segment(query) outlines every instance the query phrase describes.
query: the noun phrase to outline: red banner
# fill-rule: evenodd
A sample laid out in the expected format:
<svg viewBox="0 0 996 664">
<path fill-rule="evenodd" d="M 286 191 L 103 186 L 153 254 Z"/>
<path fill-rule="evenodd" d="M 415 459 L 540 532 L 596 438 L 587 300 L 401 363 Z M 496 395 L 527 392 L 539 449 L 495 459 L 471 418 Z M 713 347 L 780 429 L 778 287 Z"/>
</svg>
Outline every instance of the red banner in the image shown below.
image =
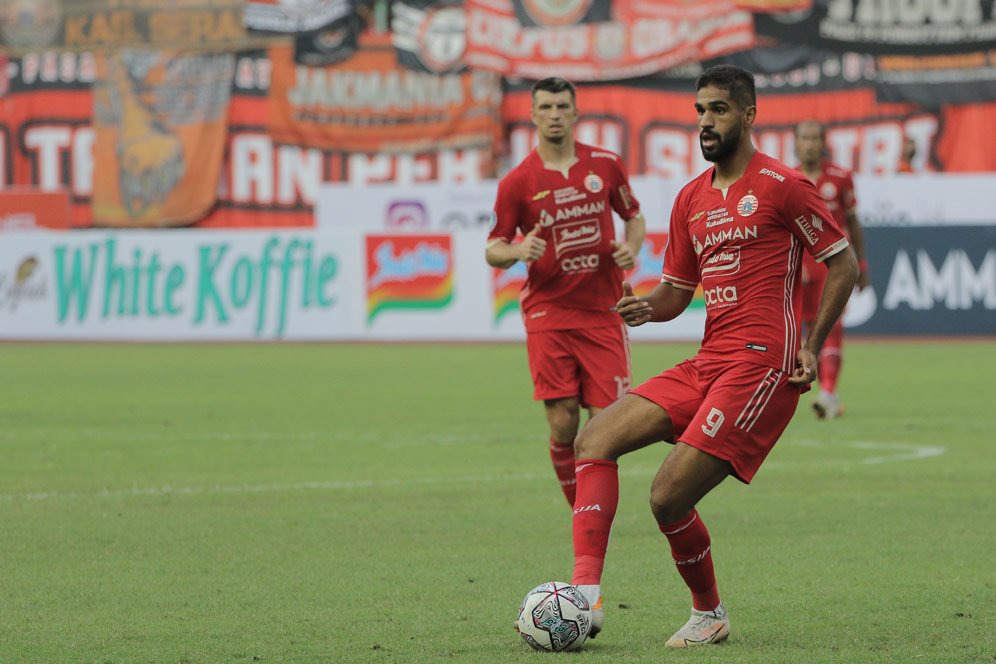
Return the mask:
<svg viewBox="0 0 996 664">
<path fill-rule="evenodd" d="M 649 75 L 684 63 L 718 57 L 725 53 L 750 48 L 754 43 L 753 18 L 748 12 L 738 10 L 731 0 L 703 0 L 693 3 L 680 1 L 617 0 L 612 4 L 613 21 L 585 22 L 583 16 L 569 25 L 559 21 L 548 24 L 522 25 L 511 0 L 468 0 L 466 5 L 467 19 L 467 49 L 465 60 L 470 66 L 512 76 L 533 79 L 560 76 L 576 81 L 609 80 Z"/>
<path fill-rule="evenodd" d="M 846 91 L 769 95 L 759 97 L 754 140 L 759 149 L 777 158 L 793 163 L 794 127 L 801 120 L 816 119 L 827 126 L 827 142 L 836 163 L 864 174 L 894 173 L 897 169 L 904 137 L 912 137 L 923 160 L 918 163 L 919 170 L 968 172 L 996 170 L 996 136 L 991 132 L 979 132 L 977 128 L 996 120 L 996 103 L 947 106 L 935 111 L 906 104 L 878 104 L 872 87 Z M 584 111 L 575 133 L 581 141 L 599 145 L 624 155 L 629 172 L 687 179 L 708 167 L 699 150 L 693 89 L 686 93 L 625 86 L 578 87 L 578 105 Z M 535 144 L 535 129 L 531 120 L 531 99 L 529 91 L 506 93 L 503 112 L 509 126 L 510 164 L 518 163 Z"/>
<path fill-rule="evenodd" d="M 290 48 L 280 47 L 269 50 L 273 68 L 270 96 L 270 131 L 276 141 L 360 152 L 404 152 L 442 148 L 493 147 L 500 136 L 500 115 L 501 89 L 499 77 L 489 72 L 477 71 L 437 73 L 414 71 L 400 67 L 389 36 L 367 36 L 357 53 L 343 62 L 323 67 L 296 65 Z"/>
</svg>

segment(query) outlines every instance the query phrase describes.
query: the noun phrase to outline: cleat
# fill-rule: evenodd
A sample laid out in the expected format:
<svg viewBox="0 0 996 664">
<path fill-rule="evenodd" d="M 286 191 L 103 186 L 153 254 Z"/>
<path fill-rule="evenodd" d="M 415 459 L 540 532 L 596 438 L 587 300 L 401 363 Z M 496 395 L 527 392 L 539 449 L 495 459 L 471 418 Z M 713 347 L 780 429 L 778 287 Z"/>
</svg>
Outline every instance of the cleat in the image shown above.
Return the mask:
<svg viewBox="0 0 996 664">
<path fill-rule="evenodd" d="M 730 621 L 722 603 L 715 610 L 707 612 L 698 611 L 693 609 L 689 621 L 668 640 L 665 645 L 669 648 L 680 648 L 693 647 L 718 643 L 726 639 L 730 633 Z"/>
<path fill-rule="evenodd" d="M 591 606 L 592 622 L 588 637 L 589 638 L 594 639 L 602 630 L 604 623 L 604 609 L 603 598 L 600 596 L 597 601 Z"/>
<path fill-rule="evenodd" d="M 837 395 L 825 391 L 821 391 L 814 400 L 812 406 L 817 418 L 821 420 L 826 419 L 834 419 L 843 415 L 844 409 Z"/>
</svg>

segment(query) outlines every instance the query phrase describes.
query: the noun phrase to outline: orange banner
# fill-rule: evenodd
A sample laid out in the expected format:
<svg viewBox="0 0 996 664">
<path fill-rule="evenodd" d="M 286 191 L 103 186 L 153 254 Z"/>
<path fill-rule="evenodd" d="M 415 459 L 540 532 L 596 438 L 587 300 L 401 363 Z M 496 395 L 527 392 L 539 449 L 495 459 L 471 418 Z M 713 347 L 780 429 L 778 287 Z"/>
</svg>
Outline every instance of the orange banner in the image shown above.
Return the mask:
<svg viewBox="0 0 996 664">
<path fill-rule="evenodd" d="M 501 91 L 499 76 L 484 71 L 437 73 L 414 71 L 400 67 L 389 36 L 364 35 L 358 52 L 346 61 L 323 67 L 295 65 L 290 47 L 274 47 L 269 51 L 273 66 L 270 93 L 270 132 L 276 141 L 360 152 L 410 152 L 429 149 L 494 146 L 500 137 L 501 123 L 500 113 Z"/>
<path fill-rule="evenodd" d="M 226 139 L 228 103 L 234 59 L 228 55 L 183 55 L 173 52 L 120 51 L 97 59 L 97 81 L 94 86 L 94 184 L 92 206 L 93 220 L 96 225 L 124 227 L 185 226 L 204 217 L 214 204 Z"/>
</svg>

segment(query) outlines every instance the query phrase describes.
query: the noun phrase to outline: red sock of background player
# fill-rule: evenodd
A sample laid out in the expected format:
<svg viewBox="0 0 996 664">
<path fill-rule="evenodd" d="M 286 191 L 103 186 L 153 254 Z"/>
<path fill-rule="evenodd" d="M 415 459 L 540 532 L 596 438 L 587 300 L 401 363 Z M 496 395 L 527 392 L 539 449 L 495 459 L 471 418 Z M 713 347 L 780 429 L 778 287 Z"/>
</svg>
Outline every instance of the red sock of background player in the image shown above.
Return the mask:
<svg viewBox="0 0 996 664">
<path fill-rule="evenodd" d="M 842 362 L 842 356 L 839 348 L 828 347 L 824 347 L 819 356 L 818 371 L 818 376 L 821 390 L 832 394 L 836 393 L 838 378 Z"/>
<path fill-rule="evenodd" d="M 712 611 L 721 603 L 715 578 L 713 563 L 711 555 L 711 541 L 707 528 L 694 509 L 688 516 L 674 523 L 660 526 L 660 530 L 665 534 L 671 547 L 672 555 L 679 573 L 691 591 L 694 609 L 701 611 Z"/>
<path fill-rule="evenodd" d="M 572 584 L 580 586 L 592 603 L 597 602 L 601 577 L 611 528 L 616 511 L 619 496 L 618 465 L 611 461 L 592 459 L 578 460 L 576 467 L 577 494 L 574 506 L 573 527 L 573 538 L 575 561 Z"/>
<path fill-rule="evenodd" d="M 570 506 L 574 506 L 576 490 L 575 463 L 573 443 L 560 443 L 551 438 L 549 452 L 554 469 L 564 494 Z"/>
</svg>

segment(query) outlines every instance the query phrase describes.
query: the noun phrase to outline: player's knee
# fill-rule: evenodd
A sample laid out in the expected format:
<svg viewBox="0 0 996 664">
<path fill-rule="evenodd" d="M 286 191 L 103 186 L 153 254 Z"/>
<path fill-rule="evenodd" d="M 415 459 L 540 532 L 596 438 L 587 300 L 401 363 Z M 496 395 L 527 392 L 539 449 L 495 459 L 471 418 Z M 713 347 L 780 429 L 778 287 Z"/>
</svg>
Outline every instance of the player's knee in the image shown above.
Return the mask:
<svg viewBox="0 0 996 664">
<path fill-rule="evenodd" d="M 674 523 L 688 515 L 694 506 L 672 491 L 667 486 L 655 484 L 651 487 L 650 502 L 651 509 L 658 524 L 663 525 Z"/>
</svg>

